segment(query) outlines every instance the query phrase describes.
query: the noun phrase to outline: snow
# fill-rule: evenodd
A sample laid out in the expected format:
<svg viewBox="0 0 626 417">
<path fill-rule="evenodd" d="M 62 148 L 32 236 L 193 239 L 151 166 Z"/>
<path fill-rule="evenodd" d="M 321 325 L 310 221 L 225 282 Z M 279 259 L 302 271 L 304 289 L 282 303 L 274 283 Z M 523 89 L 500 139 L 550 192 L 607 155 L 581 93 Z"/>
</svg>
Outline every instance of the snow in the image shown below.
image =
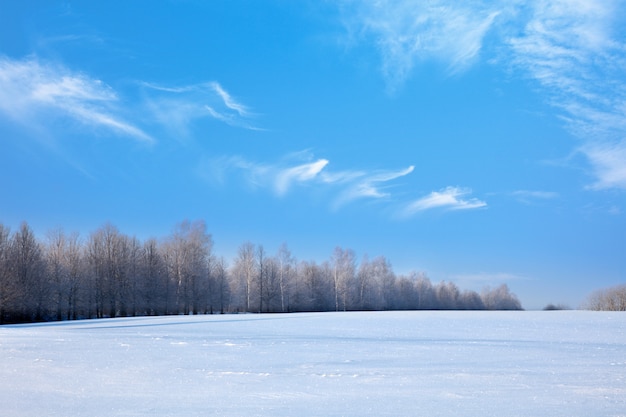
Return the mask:
<svg viewBox="0 0 626 417">
<path fill-rule="evenodd" d="M 183 316 L 94 320 L 0 327 L 0 416 L 415 416 L 626 416 L 626 313 L 573 311 L 525 312 L 420 312 L 312 313 L 308 314 Z"/>
</svg>

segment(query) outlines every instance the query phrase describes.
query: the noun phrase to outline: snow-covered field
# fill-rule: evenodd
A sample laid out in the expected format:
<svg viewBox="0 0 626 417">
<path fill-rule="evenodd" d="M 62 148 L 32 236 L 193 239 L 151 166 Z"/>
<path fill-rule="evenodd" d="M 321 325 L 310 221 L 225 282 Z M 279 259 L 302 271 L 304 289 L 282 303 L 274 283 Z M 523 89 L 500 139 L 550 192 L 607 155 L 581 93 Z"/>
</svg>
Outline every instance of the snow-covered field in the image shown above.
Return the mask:
<svg viewBox="0 0 626 417">
<path fill-rule="evenodd" d="M 331 313 L 268 315 L 237 315 L 114 319 L 0 327 L 0 415 L 5 416 L 499 416 L 626 416 L 626 313 L 568 311 L 532 312 L 421 312 Z"/>
</svg>

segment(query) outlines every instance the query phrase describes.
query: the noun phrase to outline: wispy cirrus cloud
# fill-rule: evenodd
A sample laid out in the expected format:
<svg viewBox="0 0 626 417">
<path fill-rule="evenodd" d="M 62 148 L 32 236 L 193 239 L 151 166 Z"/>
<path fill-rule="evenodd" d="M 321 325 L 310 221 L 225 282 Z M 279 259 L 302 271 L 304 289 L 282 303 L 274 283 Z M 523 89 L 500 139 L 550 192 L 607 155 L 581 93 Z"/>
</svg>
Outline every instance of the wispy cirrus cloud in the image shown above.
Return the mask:
<svg viewBox="0 0 626 417">
<path fill-rule="evenodd" d="M 274 188 L 279 195 L 284 195 L 293 183 L 300 183 L 315 180 L 322 171 L 330 162 L 326 159 L 319 159 L 313 162 L 307 163 L 285 168 L 278 169 L 275 175 L 274 184 Z"/>
<path fill-rule="evenodd" d="M 626 177 L 622 168 L 626 163 L 626 90 L 623 80 L 626 57 L 622 28 L 626 7 L 620 0 L 592 1 L 587 0 L 475 1 L 461 3 L 448 0 L 416 2 L 410 0 L 365 2 L 347 0 L 342 3 L 342 18 L 352 40 L 370 42 L 378 49 L 382 60 L 382 71 L 388 87 L 392 91 L 402 86 L 420 62 L 436 60 L 447 64 L 450 72 L 457 73 L 471 66 L 483 55 L 492 63 L 502 64 L 515 73 L 535 82 L 539 93 L 556 109 L 566 128 L 583 143 L 575 148 L 588 162 L 594 181 L 588 189 L 626 189 Z"/>
<path fill-rule="evenodd" d="M 212 89 L 222 100 L 224 105 L 229 109 L 236 112 L 240 116 L 245 117 L 249 116 L 249 112 L 246 106 L 240 103 L 231 96 L 218 82 L 212 82 L 208 84 Z"/>
<path fill-rule="evenodd" d="M 456 210 L 468 210 L 486 207 L 487 203 L 476 198 L 465 198 L 472 193 L 472 189 L 449 186 L 439 191 L 434 191 L 423 197 L 410 203 L 402 210 L 401 215 L 404 217 L 409 217 L 417 213 L 433 209 Z"/>
<path fill-rule="evenodd" d="M 508 42 L 513 52 L 513 63 L 534 79 L 548 96 L 551 104 L 561 111 L 561 115 L 568 129 L 584 142 L 577 150 L 586 157 L 590 164 L 595 181 L 589 188 L 595 189 L 626 188 L 626 88 L 623 83 L 623 70 L 626 66 L 626 49 L 623 42 L 615 38 L 620 30 L 616 17 L 624 14 L 623 3 L 609 0 L 600 2 L 577 0 L 562 0 L 556 1 L 538 0 L 533 3 L 532 14 L 520 36 L 509 38 Z"/>
<path fill-rule="evenodd" d="M 199 168 L 199 175 L 210 182 L 222 185 L 231 178 L 242 175 L 248 185 L 254 188 L 264 188 L 269 189 L 278 196 L 283 196 L 288 193 L 291 188 L 296 185 L 304 186 L 308 183 L 321 183 L 320 174 L 329 162 L 325 159 L 318 159 L 307 161 L 302 160 L 302 152 L 285 156 L 278 162 L 270 163 L 254 162 L 240 156 L 225 156 L 206 159 Z"/>
<path fill-rule="evenodd" d="M 345 25 L 353 38 L 362 39 L 373 39 L 382 57 L 382 71 L 390 91 L 395 90 L 402 85 L 418 62 L 434 59 L 445 63 L 451 73 L 462 71 L 474 62 L 478 56 L 482 47 L 483 40 L 501 11 L 489 2 L 473 2 L 469 4 L 439 0 L 424 2 L 417 2 L 409 0 L 393 1 L 384 0 L 375 2 L 343 1 L 343 17 Z"/>
<path fill-rule="evenodd" d="M 49 124 L 54 118 L 67 117 L 84 125 L 120 136 L 124 136 L 147 143 L 153 143 L 154 139 L 137 125 L 125 120 L 120 109 L 118 95 L 112 88 L 100 80 L 70 70 L 62 66 L 41 62 L 35 58 L 17 60 L 0 56 L 0 111 L 16 122 L 28 127 Z"/>
<path fill-rule="evenodd" d="M 596 190 L 616 188 L 626 189 L 626 139 L 619 141 L 605 141 L 598 143 L 590 143 L 583 146 L 581 150 L 589 159 L 593 165 L 594 173 L 596 177 L 596 181 L 588 187 Z"/>
<path fill-rule="evenodd" d="M 414 167 L 412 165 L 404 169 L 396 170 L 378 170 L 371 172 L 347 172 L 342 175 L 330 174 L 324 178 L 329 182 L 335 178 L 351 178 L 343 191 L 339 195 L 334 204 L 334 208 L 338 208 L 354 200 L 365 198 L 375 198 L 377 199 L 390 197 L 391 193 L 383 190 L 387 187 L 385 184 L 402 177 L 408 175 L 414 171 Z"/>
<path fill-rule="evenodd" d="M 166 86 L 149 83 L 140 83 L 147 91 L 144 99 L 147 107 L 157 121 L 163 125 L 167 126 L 169 130 L 178 134 L 188 135 L 192 123 L 196 120 L 204 118 L 211 118 L 235 127 L 253 130 L 263 130 L 251 123 L 254 117 L 249 108 L 238 101 L 216 81 L 176 87 Z"/>
<path fill-rule="evenodd" d="M 357 199 L 379 199 L 391 197 L 391 193 L 386 189 L 391 182 L 414 171 L 413 165 L 401 170 L 346 170 L 336 171 L 329 168 L 330 160 L 323 158 L 315 158 L 308 151 L 290 154 L 273 163 L 262 163 L 252 162 L 239 156 L 211 159 L 205 162 L 200 169 L 201 175 L 205 178 L 215 183 L 223 184 L 227 178 L 237 173 L 243 174 L 247 182 L 250 186 L 270 189 L 276 196 L 283 197 L 295 187 L 315 187 L 325 190 L 335 196 L 330 199 L 332 208 L 337 209 Z"/>
<path fill-rule="evenodd" d="M 450 210 L 467 210 L 485 207 L 486 203 L 476 198 L 467 198 L 471 190 L 458 187 L 448 187 L 411 202 L 406 203 L 406 185 L 398 182 L 400 178 L 410 175 L 415 169 L 412 165 L 402 169 L 388 169 L 366 170 L 358 169 L 332 170 L 330 160 L 323 158 L 316 158 L 307 151 L 287 155 L 277 162 L 271 163 L 252 162 L 240 156 L 235 156 L 206 159 L 199 169 L 199 174 L 206 180 L 215 184 L 222 185 L 233 178 L 242 175 L 249 187 L 271 190 L 277 197 L 284 197 L 295 188 L 321 191 L 328 196 L 329 208 L 334 211 L 359 200 L 379 201 L 390 205 L 394 211 L 399 205 L 403 207 L 398 218 L 407 219 L 421 211 L 435 209 Z"/>
</svg>

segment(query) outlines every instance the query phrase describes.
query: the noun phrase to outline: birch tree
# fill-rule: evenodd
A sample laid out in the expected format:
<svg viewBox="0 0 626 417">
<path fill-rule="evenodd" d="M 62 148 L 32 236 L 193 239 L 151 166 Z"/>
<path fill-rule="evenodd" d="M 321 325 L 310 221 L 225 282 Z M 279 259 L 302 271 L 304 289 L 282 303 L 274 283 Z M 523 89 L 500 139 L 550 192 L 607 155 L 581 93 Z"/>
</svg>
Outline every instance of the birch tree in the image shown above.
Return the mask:
<svg viewBox="0 0 626 417">
<path fill-rule="evenodd" d="M 233 278 L 237 278 L 235 284 L 243 298 L 243 305 L 244 311 L 250 311 L 251 305 L 252 290 L 255 277 L 255 246 L 250 242 L 244 242 L 239 248 L 237 258 L 235 259 L 233 271 Z"/>
<path fill-rule="evenodd" d="M 344 249 L 337 247 L 333 253 L 332 259 L 335 307 L 335 311 L 346 310 L 351 308 L 352 295 L 351 292 L 354 287 L 355 272 L 356 266 L 356 254 L 350 249 Z"/>
<path fill-rule="evenodd" d="M 280 291 L 281 312 L 285 312 L 288 311 L 290 299 L 292 280 L 295 274 L 294 267 L 295 269 L 295 261 L 285 242 L 280 247 L 276 256 L 278 264 L 279 283 Z"/>
<path fill-rule="evenodd" d="M 200 308 L 204 304 L 203 297 L 208 296 L 203 290 L 207 276 L 206 270 L 207 260 L 210 255 L 212 247 L 212 240 L 206 229 L 204 221 L 183 221 L 175 227 L 165 246 L 167 253 L 168 269 L 176 287 L 176 300 L 177 312 L 185 314 L 198 313 Z"/>
</svg>

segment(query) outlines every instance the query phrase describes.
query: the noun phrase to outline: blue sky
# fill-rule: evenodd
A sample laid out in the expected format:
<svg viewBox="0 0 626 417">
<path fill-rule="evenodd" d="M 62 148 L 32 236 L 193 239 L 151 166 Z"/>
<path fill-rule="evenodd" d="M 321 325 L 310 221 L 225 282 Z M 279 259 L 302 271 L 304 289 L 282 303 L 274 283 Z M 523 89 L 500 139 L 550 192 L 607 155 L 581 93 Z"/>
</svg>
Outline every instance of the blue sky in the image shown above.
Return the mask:
<svg viewBox="0 0 626 417">
<path fill-rule="evenodd" d="M 171 1 L 160 2 L 4 1 L 0 5 L 0 220 L 15 230 L 24 219 L 41 236 L 54 227 L 79 232 L 84 237 L 109 220 L 124 232 L 142 238 L 165 236 L 183 219 L 205 219 L 218 253 L 230 259 L 244 240 L 263 245 L 271 254 L 285 241 L 299 260 L 327 260 L 336 246 L 353 249 L 360 256 L 386 255 L 398 274 L 424 270 L 433 281 L 453 281 L 463 288 L 475 289 L 507 283 L 526 308 L 540 308 L 550 302 L 578 306 L 592 290 L 625 282 L 626 271 L 626 5 L 617 1 L 415 1 Z"/>
</svg>

